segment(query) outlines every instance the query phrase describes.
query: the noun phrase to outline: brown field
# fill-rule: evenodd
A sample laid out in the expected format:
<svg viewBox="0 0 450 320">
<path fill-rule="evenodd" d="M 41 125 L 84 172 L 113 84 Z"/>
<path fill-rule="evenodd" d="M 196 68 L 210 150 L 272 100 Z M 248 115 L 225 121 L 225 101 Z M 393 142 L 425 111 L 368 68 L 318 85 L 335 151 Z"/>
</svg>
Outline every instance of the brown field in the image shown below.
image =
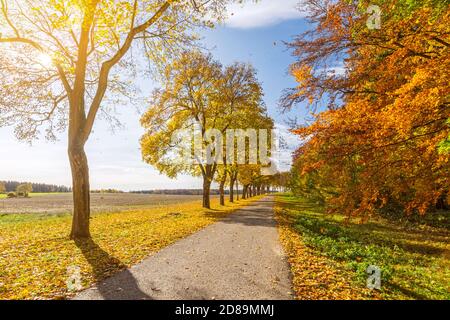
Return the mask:
<svg viewBox="0 0 450 320">
<path fill-rule="evenodd" d="M 165 206 L 167 205 L 192 201 L 196 200 L 201 201 L 201 196 L 195 195 L 151 195 L 122 193 L 116 194 L 91 194 L 91 210 L 94 212 L 113 212 L 122 211 L 134 208 L 141 208 Z M 72 209 L 72 193 L 65 194 L 53 194 L 41 195 L 36 197 L 26 198 L 0 199 L 0 214 L 34 213 L 57 214 L 71 213 Z"/>
</svg>

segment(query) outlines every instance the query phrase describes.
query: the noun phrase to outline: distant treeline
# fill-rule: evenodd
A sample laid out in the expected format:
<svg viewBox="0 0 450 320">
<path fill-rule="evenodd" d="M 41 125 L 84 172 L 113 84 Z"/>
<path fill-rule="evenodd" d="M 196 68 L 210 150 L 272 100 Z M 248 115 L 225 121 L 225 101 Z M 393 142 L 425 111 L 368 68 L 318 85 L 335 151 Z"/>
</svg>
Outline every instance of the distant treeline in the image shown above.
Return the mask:
<svg viewBox="0 0 450 320">
<path fill-rule="evenodd" d="M 178 195 L 202 195 L 203 193 L 202 189 L 162 189 L 160 190 L 148 190 L 134 191 L 130 191 L 130 193 L 143 194 L 157 194 Z M 219 190 L 217 190 L 211 189 L 210 194 L 213 195 L 217 195 L 219 194 Z M 229 194 L 229 190 L 225 190 L 225 194 Z"/>
<path fill-rule="evenodd" d="M 34 192 L 42 193 L 59 192 L 71 192 L 71 188 L 64 186 L 53 185 L 49 184 L 37 183 L 31 183 L 33 191 Z M 4 183 L 7 192 L 14 192 L 16 189 L 18 185 L 27 183 L 29 182 L 7 181 L 0 181 L 0 183 Z"/>
<path fill-rule="evenodd" d="M 115 189 L 98 189 L 96 190 L 92 190 L 89 192 L 94 193 L 124 193 L 124 191 Z"/>
</svg>

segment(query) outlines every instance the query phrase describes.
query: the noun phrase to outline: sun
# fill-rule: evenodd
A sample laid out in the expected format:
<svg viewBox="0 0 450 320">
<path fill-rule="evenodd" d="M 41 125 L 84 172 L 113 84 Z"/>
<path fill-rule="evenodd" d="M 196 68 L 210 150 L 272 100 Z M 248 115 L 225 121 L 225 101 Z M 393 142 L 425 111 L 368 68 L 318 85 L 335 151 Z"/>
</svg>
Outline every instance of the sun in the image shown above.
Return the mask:
<svg viewBox="0 0 450 320">
<path fill-rule="evenodd" d="M 37 58 L 37 62 L 45 68 L 49 68 L 52 67 L 53 63 L 53 60 L 51 56 L 47 54 L 43 53 L 40 53 Z"/>
</svg>

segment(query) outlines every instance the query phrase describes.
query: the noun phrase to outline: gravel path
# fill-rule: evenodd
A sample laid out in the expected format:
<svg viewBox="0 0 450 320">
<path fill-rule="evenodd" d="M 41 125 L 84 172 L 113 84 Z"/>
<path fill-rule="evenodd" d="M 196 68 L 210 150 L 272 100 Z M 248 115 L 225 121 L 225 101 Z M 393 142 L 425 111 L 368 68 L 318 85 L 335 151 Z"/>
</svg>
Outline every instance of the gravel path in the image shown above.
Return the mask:
<svg viewBox="0 0 450 320">
<path fill-rule="evenodd" d="M 291 279 L 289 267 L 278 239 L 278 234 L 273 216 L 273 197 L 269 196 L 233 213 L 223 220 L 167 247 L 140 263 L 115 275 L 96 286 L 78 294 L 74 299 L 249 299 L 291 299 Z"/>
</svg>

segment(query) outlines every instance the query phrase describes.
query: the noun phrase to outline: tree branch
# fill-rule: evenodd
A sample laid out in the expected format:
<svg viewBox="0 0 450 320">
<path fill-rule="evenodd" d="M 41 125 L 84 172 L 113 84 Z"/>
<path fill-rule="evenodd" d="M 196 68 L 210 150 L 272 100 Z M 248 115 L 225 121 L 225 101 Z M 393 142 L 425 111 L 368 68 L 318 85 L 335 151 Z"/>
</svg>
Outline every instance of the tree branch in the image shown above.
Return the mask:
<svg viewBox="0 0 450 320">
<path fill-rule="evenodd" d="M 170 6 L 173 0 L 168 0 L 162 5 L 154 15 L 145 22 L 137 27 L 131 28 L 124 43 L 112 58 L 103 63 L 100 71 L 99 82 L 96 93 L 89 109 L 85 125 L 83 131 L 83 141 L 86 141 L 90 134 L 101 102 L 107 89 L 108 82 L 108 78 L 111 68 L 120 61 L 120 60 L 127 52 L 131 46 L 135 36 L 144 31 L 156 22 L 165 12 Z M 136 5 L 133 10 L 137 10 Z M 133 16 L 136 15 L 134 11 Z"/>
</svg>

